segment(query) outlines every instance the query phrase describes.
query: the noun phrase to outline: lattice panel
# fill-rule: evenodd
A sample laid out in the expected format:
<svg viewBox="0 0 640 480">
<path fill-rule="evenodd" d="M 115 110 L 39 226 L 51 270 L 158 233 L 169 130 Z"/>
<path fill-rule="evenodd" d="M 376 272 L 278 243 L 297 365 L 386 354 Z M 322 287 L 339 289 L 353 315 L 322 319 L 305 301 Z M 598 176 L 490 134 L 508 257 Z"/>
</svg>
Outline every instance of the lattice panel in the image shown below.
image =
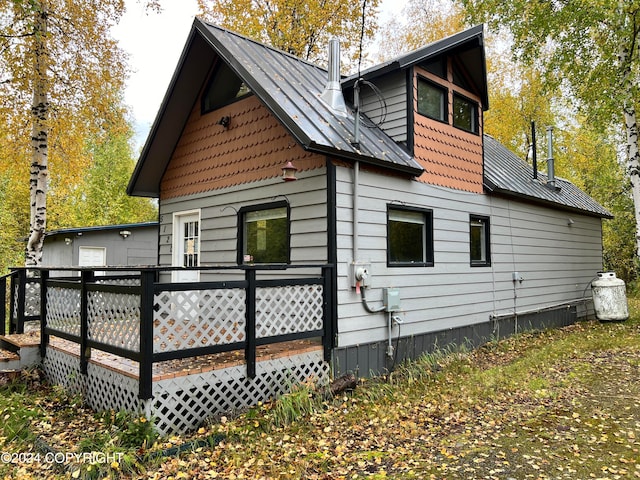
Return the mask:
<svg viewBox="0 0 640 480">
<path fill-rule="evenodd" d="M 100 411 L 112 409 L 116 411 L 125 411 L 135 413 L 140 412 L 141 406 L 141 401 L 138 397 L 138 393 L 139 385 L 137 380 L 118 372 L 103 367 L 89 362 L 87 370 L 85 401 L 88 405 L 95 410 Z"/>
<path fill-rule="evenodd" d="M 85 393 L 85 377 L 80 372 L 80 365 L 78 356 L 71 355 L 51 347 L 47 347 L 46 354 L 43 360 L 43 366 L 46 378 L 53 384 L 62 386 L 65 390 L 73 395 Z"/>
<path fill-rule="evenodd" d="M 80 336 L 80 321 L 81 299 L 81 293 L 79 289 L 73 289 L 58 287 L 50 287 L 46 289 L 47 297 L 47 325 L 52 328 L 63 332 L 75 335 Z"/>
<path fill-rule="evenodd" d="M 140 345 L 140 295 L 105 292 L 88 292 L 88 335 L 90 339 L 134 351 L 139 351 Z"/>
<path fill-rule="evenodd" d="M 154 353 L 245 341 L 245 291 L 241 289 L 220 289 L 218 290 L 200 290 L 169 292 L 161 292 L 154 297 L 154 305 L 157 310 L 154 315 Z"/>
<path fill-rule="evenodd" d="M 40 317 L 40 291 L 41 289 L 40 280 L 35 281 L 27 281 L 25 287 L 25 316 L 35 316 Z"/>
<path fill-rule="evenodd" d="M 246 379 L 246 366 L 231 367 L 215 371 L 173 378 L 154 383 L 154 401 L 151 414 L 155 417 L 158 430 L 164 434 L 189 431 L 196 428 L 206 419 L 214 414 L 227 412 L 264 402 L 290 391 L 293 386 L 305 382 L 327 383 L 329 376 L 329 366 L 323 359 L 321 351 L 259 362 L 256 367 L 257 376 L 253 379 Z"/>
<path fill-rule="evenodd" d="M 256 288 L 256 336 L 260 338 L 293 333 L 297 333 L 314 330 L 321 330 L 323 326 L 323 287 L 319 285 L 299 285 L 295 286 Z"/>
<path fill-rule="evenodd" d="M 12 313 L 11 311 L 12 318 L 15 322 L 17 320 L 18 316 L 17 307 L 19 303 L 18 302 L 18 282 L 16 282 L 14 286 L 13 295 L 13 305 L 14 307 Z"/>
</svg>

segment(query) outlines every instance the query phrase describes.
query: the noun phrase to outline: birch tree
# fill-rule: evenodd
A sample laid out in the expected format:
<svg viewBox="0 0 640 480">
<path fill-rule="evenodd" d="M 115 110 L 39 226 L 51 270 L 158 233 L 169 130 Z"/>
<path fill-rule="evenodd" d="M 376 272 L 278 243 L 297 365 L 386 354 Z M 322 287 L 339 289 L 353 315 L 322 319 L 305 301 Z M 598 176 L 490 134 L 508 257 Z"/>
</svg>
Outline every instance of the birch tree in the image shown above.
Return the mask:
<svg viewBox="0 0 640 480">
<path fill-rule="evenodd" d="M 51 192 L 50 166 L 55 166 L 67 178 L 72 175 L 80 177 L 89 160 L 80 154 L 84 140 L 122 117 L 122 109 L 120 95 L 126 75 L 125 56 L 109 33 L 110 28 L 117 23 L 124 10 L 124 0 L 86 0 L 79 2 L 59 0 L 7 0 L 0 5 L 0 94 L 3 102 L 11 102 L 14 108 L 8 114 L 14 117 L 12 124 L 23 131 L 14 133 L 14 141 L 30 145 L 30 229 L 25 255 L 25 264 L 30 267 L 40 265 L 44 236 L 47 226 L 47 198 Z M 58 189 L 62 189 L 70 182 L 58 181 Z"/>
<path fill-rule="evenodd" d="M 599 128 L 613 127 L 621 133 L 625 144 L 626 173 L 631 183 L 636 227 L 636 256 L 640 254 L 640 155 L 638 147 L 637 105 L 640 65 L 639 43 L 640 37 L 640 0 L 586 0 L 562 1 L 493 0 L 459 0 L 471 21 L 485 21 L 494 30 L 507 29 L 513 40 L 513 55 L 525 64 L 538 66 L 544 74 L 548 88 L 569 91 L 576 102 L 573 106 L 578 115 Z"/>
</svg>

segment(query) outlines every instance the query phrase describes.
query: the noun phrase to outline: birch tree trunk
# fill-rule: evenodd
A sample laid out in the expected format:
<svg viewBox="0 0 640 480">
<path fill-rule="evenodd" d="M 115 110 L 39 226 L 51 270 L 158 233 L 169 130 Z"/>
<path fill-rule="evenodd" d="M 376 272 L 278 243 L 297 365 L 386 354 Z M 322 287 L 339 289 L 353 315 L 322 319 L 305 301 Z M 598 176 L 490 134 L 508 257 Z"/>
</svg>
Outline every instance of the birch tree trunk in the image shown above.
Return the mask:
<svg viewBox="0 0 640 480">
<path fill-rule="evenodd" d="M 634 206 L 634 216 L 636 224 L 636 257 L 640 257 L 640 152 L 638 142 L 638 128 L 637 119 L 632 87 L 632 73 L 631 64 L 629 58 L 630 53 L 627 47 L 622 45 L 618 53 L 618 59 L 622 72 L 622 88 L 624 96 L 623 111 L 626 137 L 627 173 L 630 179 L 632 187 L 632 194 Z"/>
<path fill-rule="evenodd" d="M 36 8 L 36 18 L 34 24 L 34 80 L 32 109 L 31 113 L 32 119 L 32 158 L 30 172 L 30 233 L 25 252 L 25 266 L 37 266 L 41 264 L 44 237 L 46 226 L 46 199 L 48 188 L 48 160 L 49 110 L 47 72 L 48 66 L 48 53 L 46 48 L 47 26 L 47 12 L 42 9 L 40 4 L 40 8 Z"/>
<path fill-rule="evenodd" d="M 636 224 L 636 256 L 640 258 L 640 151 L 638 145 L 638 129 L 636 112 L 632 102 L 628 102 L 624 108 L 624 116 L 626 133 L 627 170 L 632 186 L 632 194 L 634 205 L 634 212 Z"/>
</svg>

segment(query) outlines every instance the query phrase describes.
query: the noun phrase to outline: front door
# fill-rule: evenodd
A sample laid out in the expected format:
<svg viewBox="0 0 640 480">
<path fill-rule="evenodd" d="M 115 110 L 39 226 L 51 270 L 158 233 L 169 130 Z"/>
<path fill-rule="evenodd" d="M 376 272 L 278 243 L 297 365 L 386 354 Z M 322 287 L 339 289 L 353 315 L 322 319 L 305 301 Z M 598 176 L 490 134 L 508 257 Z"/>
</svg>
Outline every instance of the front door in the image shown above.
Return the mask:
<svg viewBox="0 0 640 480">
<path fill-rule="evenodd" d="M 173 229 L 173 235 L 174 241 L 173 246 L 172 265 L 183 267 L 197 267 L 200 263 L 200 211 L 189 211 L 191 212 L 178 213 L 174 214 Z M 184 271 L 175 271 L 172 276 L 174 282 L 195 282 L 199 281 L 199 271 L 195 270 L 188 270 Z"/>
</svg>

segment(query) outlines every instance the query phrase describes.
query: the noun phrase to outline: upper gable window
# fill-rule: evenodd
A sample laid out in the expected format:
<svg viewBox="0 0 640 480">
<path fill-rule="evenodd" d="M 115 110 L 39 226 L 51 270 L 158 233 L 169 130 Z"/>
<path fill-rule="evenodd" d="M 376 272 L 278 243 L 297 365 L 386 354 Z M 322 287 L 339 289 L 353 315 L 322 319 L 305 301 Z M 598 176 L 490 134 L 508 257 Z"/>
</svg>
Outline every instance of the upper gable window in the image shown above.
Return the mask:
<svg viewBox="0 0 640 480">
<path fill-rule="evenodd" d="M 469 132 L 477 134 L 479 130 L 478 125 L 478 104 L 466 98 L 454 93 L 453 98 L 453 125 L 456 127 Z"/>
<path fill-rule="evenodd" d="M 419 114 L 424 115 L 430 118 L 444 122 L 447 118 L 447 90 L 423 78 L 418 78 L 417 95 L 417 109 Z"/>
<path fill-rule="evenodd" d="M 249 95 L 251 92 L 249 88 L 225 63 L 221 62 L 216 68 L 202 96 L 201 109 L 202 114 L 210 112 L 244 97 Z"/>
</svg>

